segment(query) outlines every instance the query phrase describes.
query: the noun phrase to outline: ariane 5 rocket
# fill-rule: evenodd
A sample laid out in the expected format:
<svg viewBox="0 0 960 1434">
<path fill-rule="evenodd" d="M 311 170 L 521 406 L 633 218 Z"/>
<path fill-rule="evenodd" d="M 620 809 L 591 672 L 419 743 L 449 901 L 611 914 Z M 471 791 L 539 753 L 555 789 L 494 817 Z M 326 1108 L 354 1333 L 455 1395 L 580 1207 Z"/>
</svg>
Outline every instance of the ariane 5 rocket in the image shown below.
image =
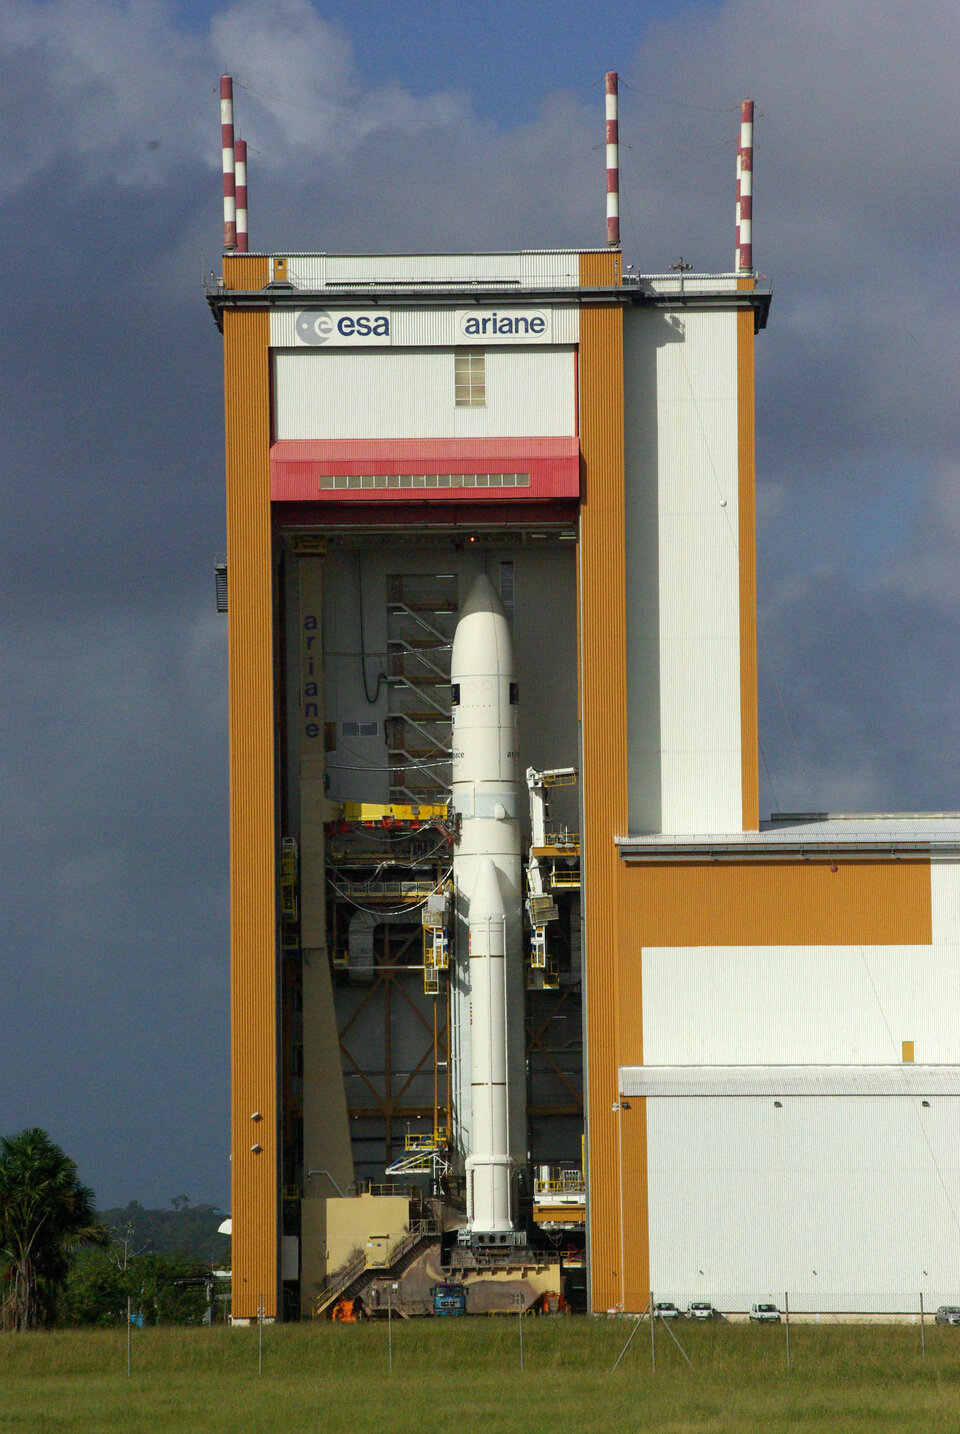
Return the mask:
<svg viewBox="0 0 960 1434">
<path fill-rule="evenodd" d="M 510 625 L 488 577 L 478 576 L 462 608 L 452 647 L 452 803 L 460 818 L 460 832 L 453 863 L 458 915 L 458 952 L 453 990 L 456 1132 L 466 1174 L 469 1235 L 481 1240 L 514 1230 L 512 1166 L 524 1158 L 525 1101 L 521 900 L 521 834 L 519 818 L 518 699 Z"/>
</svg>

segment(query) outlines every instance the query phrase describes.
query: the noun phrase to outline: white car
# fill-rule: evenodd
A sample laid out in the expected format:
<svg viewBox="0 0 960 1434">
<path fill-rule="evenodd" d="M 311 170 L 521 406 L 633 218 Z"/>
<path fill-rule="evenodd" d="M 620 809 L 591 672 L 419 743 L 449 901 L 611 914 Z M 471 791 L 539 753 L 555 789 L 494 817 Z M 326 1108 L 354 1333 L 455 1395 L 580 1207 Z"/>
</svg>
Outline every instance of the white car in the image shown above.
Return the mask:
<svg viewBox="0 0 960 1434">
<path fill-rule="evenodd" d="M 720 1312 L 709 1302 L 703 1301 L 697 1301 L 690 1304 L 687 1311 L 688 1318 L 699 1321 L 710 1321 L 722 1319 Z"/>
<path fill-rule="evenodd" d="M 756 1303 L 751 1306 L 750 1320 L 759 1323 L 771 1323 L 780 1321 L 780 1313 L 778 1307 L 771 1303 Z"/>
<path fill-rule="evenodd" d="M 674 1302 L 666 1301 L 662 1302 L 657 1302 L 654 1307 L 654 1314 L 662 1319 L 678 1319 L 682 1317 L 681 1312 Z"/>
</svg>

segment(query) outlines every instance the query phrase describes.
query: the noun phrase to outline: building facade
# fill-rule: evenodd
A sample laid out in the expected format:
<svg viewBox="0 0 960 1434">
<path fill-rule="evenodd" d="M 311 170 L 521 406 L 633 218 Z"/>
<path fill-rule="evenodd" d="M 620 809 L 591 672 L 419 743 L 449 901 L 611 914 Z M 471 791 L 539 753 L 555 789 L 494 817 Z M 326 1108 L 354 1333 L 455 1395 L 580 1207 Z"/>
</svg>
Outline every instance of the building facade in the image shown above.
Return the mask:
<svg viewBox="0 0 960 1434">
<path fill-rule="evenodd" d="M 342 1269 L 329 1231 L 353 1226 L 338 1201 L 398 1199 L 390 1179 L 419 1178 L 443 1207 L 444 1250 L 488 1247 L 494 1235 L 472 1220 L 464 1179 L 477 1157 L 473 1116 L 480 1086 L 502 1086 L 512 1230 L 500 1264 L 531 1265 L 551 1239 L 573 1266 L 584 1237 L 590 1309 L 640 1311 L 655 1296 L 737 1309 L 792 1287 L 810 1309 L 912 1308 L 913 1291 L 958 1289 L 960 1002 L 956 895 L 960 824 L 948 818 L 785 819 L 760 823 L 758 782 L 753 345 L 766 320 L 770 292 L 748 275 L 624 276 L 618 250 L 448 255 L 229 255 L 211 305 L 224 334 L 229 594 L 234 1318 L 316 1313 Z M 469 811 L 453 791 L 466 699 L 450 670 L 450 649 L 487 583 L 491 621 L 507 621 L 515 671 L 503 679 L 519 737 L 505 788 L 479 783 L 504 905 L 503 1068 L 495 1078 L 479 1062 L 480 955 L 463 857 Z M 495 840 L 516 824 L 526 877 L 517 891 Z"/>
</svg>

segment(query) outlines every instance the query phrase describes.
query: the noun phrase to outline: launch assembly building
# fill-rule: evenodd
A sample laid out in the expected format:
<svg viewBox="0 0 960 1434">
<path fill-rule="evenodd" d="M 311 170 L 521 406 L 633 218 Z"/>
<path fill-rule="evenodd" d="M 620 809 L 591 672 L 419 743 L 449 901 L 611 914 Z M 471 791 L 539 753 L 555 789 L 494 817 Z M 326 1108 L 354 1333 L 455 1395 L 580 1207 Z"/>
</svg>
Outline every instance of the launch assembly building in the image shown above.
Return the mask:
<svg viewBox="0 0 960 1434">
<path fill-rule="evenodd" d="M 800 815 L 759 820 L 755 566 L 754 346 L 771 302 L 752 260 L 752 107 L 745 104 L 737 167 L 738 243 L 731 273 L 625 273 L 617 223 L 615 76 L 607 77 L 608 243 L 601 250 L 348 255 L 248 252 L 242 143 L 234 139 L 229 79 L 223 82 L 225 222 L 223 273 L 208 298 L 224 337 L 228 554 L 220 588 L 229 623 L 231 858 L 233 1315 L 239 1321 L 391 1307 L 426 1312 L 455 1285 L 471 1311 L 534 1305 L 642 1312 L 652 1297 L 742 1311 L 766 1297 L 812 1311 L 900 1311 L 960 1295 L 960 818 Z"/>
</svg>

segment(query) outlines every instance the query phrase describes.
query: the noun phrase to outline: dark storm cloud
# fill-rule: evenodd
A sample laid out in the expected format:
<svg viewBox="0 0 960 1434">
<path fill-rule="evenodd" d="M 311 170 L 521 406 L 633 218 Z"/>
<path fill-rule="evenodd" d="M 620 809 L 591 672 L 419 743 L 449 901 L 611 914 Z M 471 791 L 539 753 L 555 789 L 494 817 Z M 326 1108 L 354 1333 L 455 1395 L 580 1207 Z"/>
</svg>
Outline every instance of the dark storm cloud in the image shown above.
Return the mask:
<svg viewBox="0 0 960 1434">
<path fill-rule="evenodd" d="M 188 1173 L 197 1199 L 206 1190 L 223 1196 L 226 1035 L 224 668 L 222 629 L 214 614 L 200 616 L 180 597 L 129 613 L 64 608 L 6 632 L 0 646 L 5 821 L 0 836 L 0 865 L 8 875 L 0 894 L 5 950 L 1 1027 L 6 1075 L 0 1111 L 5 1126 L 30 1119 L 47 1125 L 96 1170 L 102 1194 L 168 1200 L 175 1169 Z"/>
<path fill-rule="evenodd" d="M 165 5 L 13 1 L 0 14 L 0 118 L 7 140 L 0 180 L 0 227 L 6 259 L 0 385 L 3 595 L 4 962 L 0 1005 L 6 1064 L 0 1128 L 43 1122 L 73 1151 L 102 1201 L 227 1198 L 225 625 L 213 612 L 211 558 L 223 548 L 220 341 L 203 303 L 199 272 L 219 265 L 217 75 L 236 75 L 238 129 L 251 143 L 251 237 L 262 248 L 384 249 L 591 245 L 604 237 L 601 91 L 554 94 L 530 54 L 535 118 L 513 127 L 483 101 L 483 56 L 465 54 L 461 71 L 418 86 L 366 81 L 363 52 L 305 3 L 223 6 L 205 30 L 184 28 Z M 630 46 L 632 7 L 624 4 L 620 41 L 625 259 L 659 272 L 682 255 L 707 270 L 731 265 L 736 105 L 748 93 L 758 99 L 755 257 L 776 282 L 771 326 L 758 342 L 763 747 L 780 807 L 960 806 L 952 736 L 960 716 L 957 681 L 960 521 L 956 384 L 960 363 L 952 175 L 960 172 L 955 7 L 866 4 L 781 6 L 736 0 L 722 6 L 682 8 Z"/>
<path fill-rule="evenodd" d="M 779 805 L 842 808 L 960 807 L 952 736 L 960 716 L 960 695 L 950 676 L 957 648 L 956 598 L 958 405 L 960 318 L 954 185 L 944 179 L 960 162 L 959 106 L 952 77 L 959 28 L 955 6 L 932 3 L 919 23 L 912 7 L 861 3 L 784 8 L 746 0 L 705 17 L 691 10 L 651 35 L 630 78 L 647 126 L 650 166 L 646 212 L 666 216 L 650 237 L 663 253 L 728 266 L 728 229 L 718 252 L 706 230 L 706 216 L 726 215 L 730 191 L 705 172 L 725 173 L 719 154 L 732 155 L 722 106 L 750 94 L 757 99 L 754 256 L 775 281 L 770 329 L 758 339 L 762 731 Z M 670 172 L 680 161 L 687 191 L 678 205 L 668 202 Z M 717 108 L 714 114 L 650 100 L 650 94 Z"/>
<path fill-rule="evenodd" d="M 834 570 L 781 583 L 766 609 L 760 655 L 762 705 L 767 714 L 764 751 L 773 779 L 773 804 L 783 810 L 955 810 L 960 808 L 960 758 L 955 737 L 960 701 L 960 674 L 956 660 L 960 645 L 960 618 L 955 611 L 946 615 L 929 598 L 906 599 L 899 589 L 874 583 L 863 588 Z"/>
<path fill-rule="evenodd" d="M 135 200 L 101 178 L 80 190 L 61 160 L 42 186 L 22 188 L 8 200 L 3 227 L 10 247 L 20 235 L 16 277 L 9 276 L 5 298 L 0 415 L 4 433 L 4 501 L 16 514 L 16 534 L 9 529 L 4 609 L 100 604 L 139 606 L 193 576 L 196 584 L 222 523 L 219 487 L 222 447 L 215 420 L 221 346 L 201 300 L 199 245 L 188 258 L 177 252 L 186 211 L 206 196 L 196 175 L 176 193 L 151 191 Z"/>
</svg>

